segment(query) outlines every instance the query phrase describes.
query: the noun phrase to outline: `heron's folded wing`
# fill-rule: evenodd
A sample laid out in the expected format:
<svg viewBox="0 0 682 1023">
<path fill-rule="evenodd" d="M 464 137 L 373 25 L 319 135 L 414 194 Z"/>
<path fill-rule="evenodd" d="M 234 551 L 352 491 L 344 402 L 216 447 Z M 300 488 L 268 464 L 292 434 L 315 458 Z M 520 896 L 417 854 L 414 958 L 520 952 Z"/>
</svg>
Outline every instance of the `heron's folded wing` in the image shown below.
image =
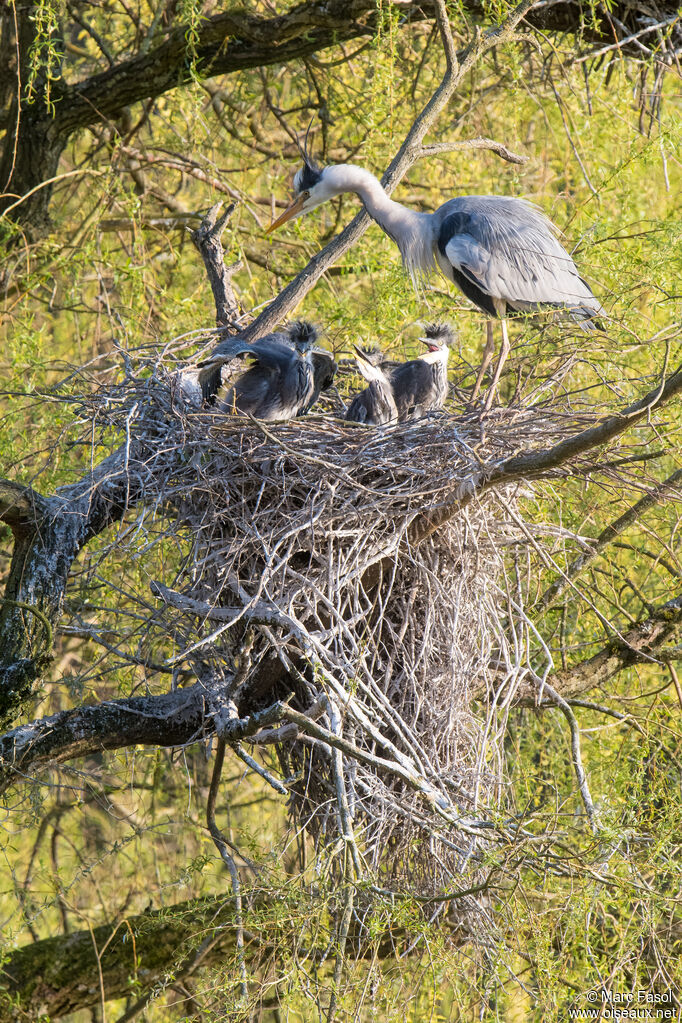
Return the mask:
<svg viewBox="0 0 682 1023">
<path fill-rule="evenodd" d="M 597 314 L 603 311 L 601 304 L 581 277 L 571 257 L 556 238 L 548 231 L 532 224 L 513 229 L 500 230 L 496 238 L 489 239 L 490 249 L 470 235 L 458 235 L 452 238 L 445 247 L 446 255 L 457 269 L 492 298 L 503 299 L 516 309 L 531 309 L 539 305 L 563 306 L 578 311 Z"/>
</svg>

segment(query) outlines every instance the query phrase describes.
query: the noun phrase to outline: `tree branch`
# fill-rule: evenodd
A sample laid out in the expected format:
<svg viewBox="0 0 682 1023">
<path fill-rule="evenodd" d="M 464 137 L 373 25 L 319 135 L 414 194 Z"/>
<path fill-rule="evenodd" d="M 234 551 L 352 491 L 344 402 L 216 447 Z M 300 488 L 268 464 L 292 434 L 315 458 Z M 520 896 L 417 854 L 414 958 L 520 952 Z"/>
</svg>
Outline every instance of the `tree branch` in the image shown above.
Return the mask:
<svg viewBox="0 0 682 1023">
<path fill-rule="evenodd" d="M 235 203 L 230 204 L 222 216 L 218 217 L 222 203 L 217 203 L 208 212 L 197 229 L 191 233 L 192 240 L 202 257 L 212 290 L 216 309 L 216 322 L 218 327 L 234 326 L 239 316 L 239 306 L 233 288 L 231 278 L 240 264 L 236 264 L 229 268 L 225 267 L 223 248 L 221 242 L 222 233 L 236 207 Z"/>
<path fill-rule="evenodd" d="M 119 699 L 63 711 L 16 727 L 0 737 L 0 794 L 17 781 L 46 767 L 104 750 L 122 749 L 138 745 L 167 747 L 182 746 L 205 737 L 214 731 L 212 718 L 206 714 L 207 690 L 201 682 L 195 685 L 160 695 Z"/>
<path fill-rule="evenodd" d="M 445 503 L 435 511 L 427 513 L 415 519 L 410 529 L 410 541 L 417 544 L 430 536 L 446 522 L 461 511 L 470 501 L 481 496 L 494 487 L 522 480 L 536 479 L 549 474 L 589 451 L 603 446 L 647 417 L 652 409 L 660 407 L 682 392 L 682 367 L 679 367 L 666 381 L 620 412 L 605 418 L 602 422 L 560 442 L 550 448 L 516 455 L 487 470 L 482 470 L 478 479 L 471 479 L 464 494 L 458 489 L 451 502 Z"/>
<path fill-rule="evenodd" d="M 472 139 L 442 143 L 423 145 L 420 156 L 425 157 L 430 157 L 445 153 L 459 151 L 488 150 L 495 153 L 507 162 L 518 164 L 524 164 L 530 159 L 526 156 L 515 153 L 503 144 L 494 140 L 480 136 Z"/>
<path fill-rule="evenodd" d="M 235 899 L 205 897 L 123 918 L 116 925 L 107 924 L 37 941 L 10 952 L 0 968 L 0 1023 L 14 1023 L 18 1019 L 59 1018 L 101 1003 L 103 988 L 105 1001 L 122 998 L 142 991 L 153 993 L 202 967 L 225 961 L 236 952 Z M 347 942 L 356 958 L 391 958 L 406 939 L 405 929 L 397 922 L 384 932 L 371 936 L 361 922 L 347 934 Z M 267 897 L 251 896 L 245 913 L 244 954 L 252 958 L 254 973 L 263 954 L 269 952 L 257 923 L 249 931 L 249 913 L 252 909 L 257 922 L 266 908 Z M 329 931 L 324 927 L 318 936 L 318 948 L 310 950 L 313 961 L 327 957 Z M 297 911 L 300 920 L 309 919 L 315 907 L 302 893 Z M 487 883 L 459 893 L 443 894 L 444 901 L 477 893 L 489 887 Z M 368 897 L 360 892 L 356 897 L 359 904 L 357 919 L 363 921 Z M 395 893 L 388 890 L 374 892 L 388 905 L 393 905 Z M 463 942 L 461 933 L 452 935 L 453 941 Z M 137 1004 L 146 1005 L 149 998 L 144 994 Z"/>
<path fill-rule="evenodd" d="M 224 958 L 234 949 L 235 937 L 233 926 L 234 901 L 206 898 L 193 900 L 123 919 L 114 926 L 108 924 L 46 939 L 24 946 L 10 953 L 0 970 L 0 1023 L 9 1023 L 17 1019 L 59 1018 L 100 1003 L 103 989 L 106 1001 L 138 993 L 140 982 L 145 989 L 169 981 L 199 960 L 203 966 Z M 99 959 L 95 950 L 102 950 Z"/>
<path fill-rule="evenodd" d="M 113 522 L 118 520 L 143 492 L 145 481 L 153 470 L 154 454 L 138 459 L 130 446 L 126 445 L 100 463 L 98 467 L 77 483 L 60 489 L 53 497 L 44 498 L 32 491 L 30 497 L 22 490 L 22 500 L 30 500 L 32 509 L 41 514 L 17 533 L 3 601 L 0 605 L 0 727 L 7 726 L 33 691 L 33 686 L 52 660 L 52 630 L 60 618 L 69 574 L 74 561 L 83 546 Z M 4 492 L 13 498 L 20 489 L 16 483 Z"/>
<path fill-rule="evenodd" d="M 5 479 L 0 479 L 0 520 L 10 526 L 15 535 L 26 533 L 32 529 L 44 514 L 47 504 L 44 498 L 30 487 Z"/>
<path fill-rule="evenodd" d="M 557 671 L 550 675 L 553 689 L 568 702 L 593 689 L 603 686 L 623 670 L 642 664 L 658 663 L 662 660 L 682 659 L 682 596 L 678 596 L 660 607 L 649 616 L 612 639 L 597 653 L 568 669 Z M 538 685 L 536 679 L 522 681 L 515 690 L 513 704 L 517 706 L 544 706 L 544 702 L 538 704 Z M 474 694 L 476 699 L 488 699 L 492 695 L 481 688 Z M 555 705 L 549 699 L 547 706 Z"/>
<path fill-rule="evenodd" d="M 613 522 L 606 526 L 595 540 L 590 542 L 589 550 L 573 560 L 564 573 L 547 589 L 538 602 L 538 608 L 545 609 L 562 593 L 572 580 L 597 558 L 608 545 L 631 525 L 638 521 L 645 512 L 654 507 L 670 495 L 671 491 L 680 490 L 677 485 L 682 478 L 682 469 L 678 469 L 665 480 L 659 483 Z"/>
</svg>

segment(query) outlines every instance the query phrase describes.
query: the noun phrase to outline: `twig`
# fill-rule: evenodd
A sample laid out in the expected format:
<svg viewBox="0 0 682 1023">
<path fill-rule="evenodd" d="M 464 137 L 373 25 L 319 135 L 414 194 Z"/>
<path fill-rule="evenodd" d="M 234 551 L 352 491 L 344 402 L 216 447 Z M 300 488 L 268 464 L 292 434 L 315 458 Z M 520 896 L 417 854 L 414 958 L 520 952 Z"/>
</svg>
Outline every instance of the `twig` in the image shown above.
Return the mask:
<svg viewBox="0 0 682 1023">
<path fill-rule="evenodd" d="M 244 934 L 241 889 L 238 871 L 233 858 L 230 853 L 226 839 L 216 824 L 215 815 L 216 802 L 223 765 L 226 745 L 224 739 L 218 738 L 215 755 L 215 761 L 207 801 L 207 827 L 220 854 L 230 873 L 234 898 L 237 957 L 241 981 L 241 996 L 245 1003 L 248 995 L 246 966 L 244 954 Z"/>
<path fill-rule="evenodd" d="M 543 694 L 547 694 L 556 704 L 562 712 L 569 724 L 571 735 L 571 751 L 573 764 L 581 796 L 592 831 L 596 834 L 599 830 L 598 817 L 588 786 L 586 774 L 583 767 L 580 746 L 580 729 L 576 718 L 569 705 L 552 686 L 545 682 L 543 686 Z"/>
<path fill-rule="evenodd" d="M 442 143 L 423 145 L 420 156 L 425 157 L 435 156 L 444 153 L 460 151 L 485 150 L 492 151 L 506 161 L 515 164 L 524 164 L 528 161 L 529 157 L 514 152 L 502 143 L 480 136 L 472 139 Z"/>
</svg>

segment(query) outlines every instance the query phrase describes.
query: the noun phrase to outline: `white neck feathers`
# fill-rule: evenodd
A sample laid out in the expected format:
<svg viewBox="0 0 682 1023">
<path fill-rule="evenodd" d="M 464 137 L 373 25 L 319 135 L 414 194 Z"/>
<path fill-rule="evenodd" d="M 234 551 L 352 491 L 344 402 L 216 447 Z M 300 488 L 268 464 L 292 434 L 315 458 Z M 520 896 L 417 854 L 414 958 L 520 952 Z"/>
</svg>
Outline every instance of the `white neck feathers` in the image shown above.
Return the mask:
<svg viewBox="0 0 682 1023">
<path fill-rule="evenodd" d="M 390 199 L 380 182 L 369 171 L 351 164 L 342 164 L 327 166 L 323 172 L 323 181 L 333 196 L 346 192 L 354 192 L 359 196 L 369 214 L 399 247 L 404 264 L 415 283 L 420 276 L 427 276 L 437 269 L 434 256 L 435 241 L 430 215 L 411 210 Z"/>
</svg>

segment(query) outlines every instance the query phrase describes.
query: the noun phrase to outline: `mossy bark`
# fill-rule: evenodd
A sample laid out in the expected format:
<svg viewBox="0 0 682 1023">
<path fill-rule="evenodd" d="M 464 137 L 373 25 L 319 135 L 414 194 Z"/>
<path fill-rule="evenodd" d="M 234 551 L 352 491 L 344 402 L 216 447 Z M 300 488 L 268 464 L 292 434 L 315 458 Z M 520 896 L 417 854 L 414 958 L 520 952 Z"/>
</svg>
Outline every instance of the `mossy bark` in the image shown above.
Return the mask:
<svg viewBox="0 0 682 1023">
<path fill-rule="evenodd" d="M 192 964 L 201 950 L 201 964 L 207 965 L 226 955 L 236 942 L 232 925 L 234 901 L 206 898 L 187 902 L 124 919 L 115 926 L 108 924 L 35 942 L 10 953 L 0 970 L 0 1023 L 15 1021 L 35 1021 L 44 1016 L 55 1019 L 108 1000 L 130 996 L 136 998 L 166 978 L 170 979 Z M 208 937 L 212 940 L 208 949 L 203 945 Z"/>
</svg>

